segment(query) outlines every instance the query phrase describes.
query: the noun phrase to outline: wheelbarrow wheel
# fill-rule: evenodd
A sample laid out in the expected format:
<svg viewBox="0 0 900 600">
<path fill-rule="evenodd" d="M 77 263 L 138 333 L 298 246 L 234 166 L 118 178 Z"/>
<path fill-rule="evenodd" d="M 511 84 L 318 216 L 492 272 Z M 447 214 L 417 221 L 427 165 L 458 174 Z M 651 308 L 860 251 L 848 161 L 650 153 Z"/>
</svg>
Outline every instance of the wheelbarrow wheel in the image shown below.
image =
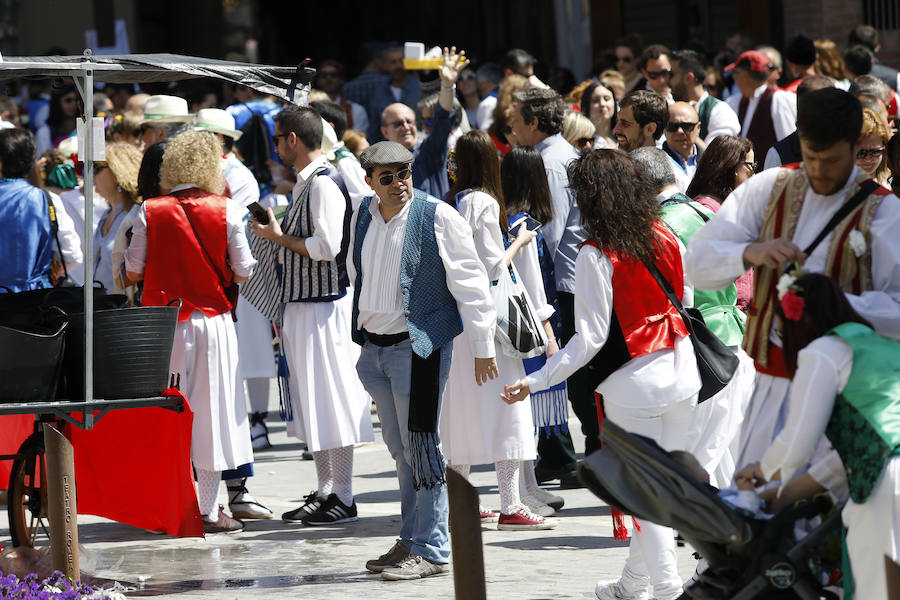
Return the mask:
<svg viewBox="0 0 900 600">
<path fill-rule="evenodd" d="M 42 432 L 36 432 L 27 438 L 20 447 L 13 463 L 8 490 L 8 510 L 9 524 L 13 547 L 22 546 L 32 547 L 49 545 L 49 521 L 47 513 L 47 481 L 44 442 Z"/>
</svg>

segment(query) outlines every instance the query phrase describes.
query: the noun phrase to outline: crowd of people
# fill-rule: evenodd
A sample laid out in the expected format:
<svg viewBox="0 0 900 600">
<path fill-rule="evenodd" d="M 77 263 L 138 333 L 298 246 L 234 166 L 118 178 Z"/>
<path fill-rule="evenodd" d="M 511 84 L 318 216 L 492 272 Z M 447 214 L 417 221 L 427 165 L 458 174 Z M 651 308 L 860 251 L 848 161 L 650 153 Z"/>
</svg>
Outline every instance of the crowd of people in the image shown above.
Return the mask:
<svg viewBox="0 0 900 600">
<path fill-rule="evenodd" d="M 0 98 L 0 284 L 14 292 L 84 281 L 84 262 L 93 261 L 95 281 L 145 307 L 182 299 L 171 364 L 194 411 L 192 448 L 199 507 L 207 533 L 241 531 L 243 520 L 274 517 L 248 490 L 254 451 L 267 448 L 271 379 L 278 377 L 287 432 L 305 442 L 317 473 L 316 487 L 282 519 L 317 527 L 357 520 L 353 483 L 353 446 L 373 440 L 370 406 L 376 407 L 384 442 L 396 463 L 402 515 L 397 543 L 365 567 L 391 581 L 447 574 L 449 559 L 447 468 L 467 478 L 472 465 L 494 464 L 501 505 L 480 508 L 480 520 L 503 530 L 551 530 L 566 500 L 540 486 L 557 479 L 561 489 L 579 486 L 569 410 L 578 418 L 587 456 L 599 450 L 602 419 L 693 457 L 717 488 L 737 487 L 771 511 L 823 490 L 843 505 L 850 568 L 843 580 L 861 598 L 887 598 L 882 554 L 900 561 L 900 470 L 896 361 L 900 336 L 900 248 L 890 233 L 900 227 L 897 71 L 878 62 L 878 32 L 865 25 L 852 29 L 843 53 L 832 40 L 794 36 L 782 52 L 735 34 L 718 56 L 696 47 L 675 50 L 628 35 L 599 56 L 594 76 L 578 84 L 556 75 L 553 88 L 534 75 L 537 59 L 519 48 L 476 66 L 457 48 L 445 48 L 435 80 L 404 69 L 402 47 L 374 44 L 363 72 L 351 80 L 338 60 L 320 60 L 307 107 L 286 106 L 249 88 L 228 90 L 235 102 L 222 109 L 216 92 L 152 95 L 110 84 L 95 110 L 107 120 L 106 159 L 94 164 L 94 232 L 85 230 L 83 177 L 73 138 L 79 103 L 76 89 L 30 82 L 20 102 Z M 597 599 L 678 598 L 682 593 L 672 529 L 643 520 L 632 529 L 630 552 L 619 579 L 596 584 Z M 705 395 L 694 338 L 679 306 L 695 307 L 738 364 L 725 388 Z M 506 301 L 495 289 L 506 279 L 523 291 L 532 334 L 546 340 L 537 356 L 511 350 L 500 327 Z M 222 480 L 227 485 L 230 515 L 216 501 Z M 82 256 L 83 237 L 93 235 L 95 256 Z"/>
</svg>

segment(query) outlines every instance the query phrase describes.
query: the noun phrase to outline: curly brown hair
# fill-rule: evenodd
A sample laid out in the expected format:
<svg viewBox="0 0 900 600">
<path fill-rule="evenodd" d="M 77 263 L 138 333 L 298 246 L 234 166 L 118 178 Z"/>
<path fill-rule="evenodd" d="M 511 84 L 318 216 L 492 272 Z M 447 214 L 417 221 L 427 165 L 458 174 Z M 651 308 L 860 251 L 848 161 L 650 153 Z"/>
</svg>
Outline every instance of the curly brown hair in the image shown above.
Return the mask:
<svg viewBox="0 0 900 600">
<path fill-rule="evenodd" d="M 571 163 L 568 169 L 569 184 L 576 194 L 576 200 L 582 216 L 582 224 L 589 238 L 595 241 L 602 250 L 646 262 L 652 261 L 660 247 L 653 226 L 660 216 L 660 209 L 656 197 L 657 190 L 639 163 L 625 154 L 616 150 L 599 149 L 590 151 Z"/>
</svg>

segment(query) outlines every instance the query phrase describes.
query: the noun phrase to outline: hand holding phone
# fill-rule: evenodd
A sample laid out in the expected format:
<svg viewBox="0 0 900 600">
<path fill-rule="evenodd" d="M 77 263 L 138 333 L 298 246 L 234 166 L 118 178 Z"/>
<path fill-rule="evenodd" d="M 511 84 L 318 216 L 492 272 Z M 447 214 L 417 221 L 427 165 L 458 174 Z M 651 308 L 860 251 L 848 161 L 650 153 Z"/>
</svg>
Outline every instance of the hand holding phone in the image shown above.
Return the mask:
<svg viewBox="0 0 900 600">
<path fill-rule="evenodd" d="M 269 222 L 269 218 L 267 210 L 260 205 L 259 202 L 252 202 L 246 207 L 254 217 L 259 224 L 263 225 L 267 225 Z"/>
<path fill-rule="evenodd" d="M 530 231 L 539 231 L 541 227 L 541 223 L 529 216 L 525 216 L 514 223 L 510 228 L 510 235 L 517 237 L 523 226 Z"/>
</svg>

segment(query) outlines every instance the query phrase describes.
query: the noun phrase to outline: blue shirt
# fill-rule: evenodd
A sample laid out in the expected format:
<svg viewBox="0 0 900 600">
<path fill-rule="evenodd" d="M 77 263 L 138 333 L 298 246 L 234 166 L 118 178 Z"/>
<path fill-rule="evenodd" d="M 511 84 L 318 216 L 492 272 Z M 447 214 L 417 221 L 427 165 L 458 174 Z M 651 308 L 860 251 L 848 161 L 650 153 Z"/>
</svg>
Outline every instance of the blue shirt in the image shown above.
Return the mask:
<svg viewBox="0 0 900 600">
<path fill-rule="evenodd" d="M 43 192 L 23 179 L 0 179 L 0 285 L 16 292 L 50 287 L 49 272 L 52 260 L 53 241 L 46 197 Z"/>
<path fill-rule="evenodd" d="M 431 132 L 412 149 L 415 157 L 412 167 L 413 181 L 413 186 L 438 199 L 444 199 L 450 189 L 447 172 L 448 146 L 448 139 L 451 132 L 455 110 L 448 112 L 439 104 L 435 104 Z"/>
<path fill-rule="evenodd" d="M 382 113 L 387 106 L 398 102 L 406 105 L 415 110 L 417 103 L 421 97 L 420 83 L 417 77 L 408 76 L 402 87 L 400 99 L 396 99 L 390 88 L 391 84 L 389 79 L 385 79 L 383 83 L 375 87 L 370 102 L 366 106 L 369 119 L 369 130 L 367 134 L 367 140 L 372 144 L 385 139 L 381 133 Z"/>
<path fill-rule="evenodd" d="M 587 237 L 582 227 L 580 211 L 576 203 L 574 191 L 570 189 L 567 171 L 568 165 L 580 155 L 559 133 L 548 137 L 534 146 L 542 156 L 550 190 L 552 209 L 552 220 L 542 226 L 543 237 L 554 261 L 557 290 L 574 294 L 575 286 L 575 262 L 581 244 Z"/>
<path fill-rule="evenodd" d="M 275 125 L 274 118 L 282 109 L 281 105 L 262 98 L 257 98 L 244 103 L 235 104 L 226 108 L 227 112 L 232 115 L 235 120 L 235 129 L 241 131 L 254 113 L 261 115 L 267 126 L 270 136 L 274 136 L 275 132 Z M 270 139 L 271 157 L 278 162 L 281 162 L 280 158 L 275 151 L 274 143 Z"/>
<path fill-rule="evenodd" d="M 94 280 L 102 283 L 107 290 L 111 293 L 114 287 L 111 257 L 116 235 L 128 211 L 123 210 L 123 205 L 119 204 L 114 211 L 108 209 L 101 218 L 95 231 L 94 240 L 95 262 Z M 113 220 L 105 236 L 101 232 L 107 220 Z"/>
</svg>

